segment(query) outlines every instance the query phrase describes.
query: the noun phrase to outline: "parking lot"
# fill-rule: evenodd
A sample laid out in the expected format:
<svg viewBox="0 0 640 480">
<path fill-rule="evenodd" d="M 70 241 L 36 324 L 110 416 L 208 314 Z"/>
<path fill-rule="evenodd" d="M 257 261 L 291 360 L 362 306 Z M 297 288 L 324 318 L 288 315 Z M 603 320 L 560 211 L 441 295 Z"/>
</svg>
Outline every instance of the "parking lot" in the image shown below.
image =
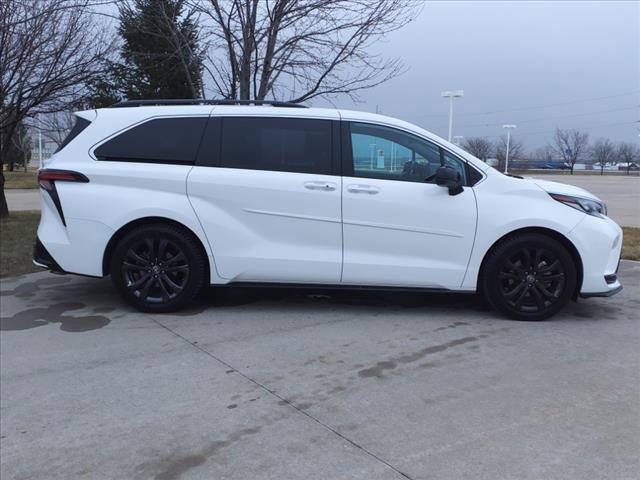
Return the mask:
<svg viewBox="0 0 640 480">
<path fill-rule="evenodd" d="M 622 226 L 640 227 L 640 177 L 636 175 L 602 175 L 592 174 L 588 175 L 582 174 L 571 175 L 567 174 L 551 174 L 529 173 L 524 175 L 546 180 L 574 185 L 588 190 L 606 202 L 610 217 Z"/>
<path fill-rule="evenodd" d="M 472 296 L 281 290 L 212 290 L 189 311 L 178 315 L 137 314 L 121 302 L 108 281 L 40 273 L 2 281 L 1 359 L 2 419 L 0 442 L 2 479 L 340 479 L 637 479 L 640 473 L 640 317 L 640 263 L 622 261 L 620 275 L 626 289 L 614 298 L 581 300 L 550 321 L 540 323 L 516 322 L 498 318 Z"/>
</svg>

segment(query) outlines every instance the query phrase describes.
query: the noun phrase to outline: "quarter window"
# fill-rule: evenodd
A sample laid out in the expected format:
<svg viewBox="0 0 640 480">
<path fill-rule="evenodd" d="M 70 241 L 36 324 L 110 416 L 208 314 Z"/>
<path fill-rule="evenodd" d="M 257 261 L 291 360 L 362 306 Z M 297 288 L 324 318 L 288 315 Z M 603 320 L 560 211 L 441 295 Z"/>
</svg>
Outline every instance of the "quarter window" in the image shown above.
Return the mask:
<svg viewBox="0 0 640 480">
<path fill-rule="evenodd" d="M 126 131 L 96 148 L 94 154 L 100 160 L 163 163 L 193 164 L 198 150 L 204 128 L 207 122 L 207 117 L 181 117 L 179 118 L 171 118 L 153 119 Z"/>
<path fill-rule="evenodd" d="M 456 168 L 461 174 L 466 185 L 466 171 L 463 161 L 443 150 L 438 146 L 428 141 L 411 134 L 392 128 L 376 125 L 360 123 L 350 123 L 351 152 L 353 161 L 353 176 L 358 177 L 415 182 L 424 182 L 431 178 L 441 165 L 449 165 Z"/>
<path fill-rule="evenodd" d="M 91 122 L 81 117 L 76 117 L 74 126 L 58 147 L 55 153 L 59 152 L 61 150 L 80 134 L 81 132 L 89 126 Z"/>
<path fill-rule="evenodd" d="M 331 174 L 332 131 L 330 120 L 252 117 L 231 117 L 222 119 L 222 141 L 220 167 L 258 170 L 281 171 L 303 173 Z"/>
</svg>

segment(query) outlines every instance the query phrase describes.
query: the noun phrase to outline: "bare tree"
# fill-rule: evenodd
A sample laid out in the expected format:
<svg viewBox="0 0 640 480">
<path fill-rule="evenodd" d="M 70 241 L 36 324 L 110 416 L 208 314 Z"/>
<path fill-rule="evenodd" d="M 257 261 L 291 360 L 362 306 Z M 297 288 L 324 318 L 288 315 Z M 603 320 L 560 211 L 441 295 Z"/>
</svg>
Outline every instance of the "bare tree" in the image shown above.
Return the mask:
<svg viewBox="0 0 640 480">
<path fill-rule="evenodd" d="M 40 116 L 34 126 L 39 130 L 46 139 L 58 146 L 60 146 L 67 135 L 74 126 L 76 118 L 70 110 L 57 112 Z"/>
<path fill-rule="evenodd" d="M 495 147 L 495 155 L 498 162 L 496 168 L 500 171 L 504 171 L 506 162 L 507 140 L 506 135 L 501 137 Z M 521 159 L 523 158 L 525 154 L 523 142 L 511 136 L 509 143 L 509 161 Z"/>
<path fill-rule="evenodd" d="M 535 160 L 548 162 L 553 160 L 554 154 L 554 150 L 548 145 L 538 148 L 534 151 L 532 156 Z"/>
<path fill-rule="evenodd" d="M 564 160 L 564 162 L 570 165 L 571 174 L 573 174 L 575 164 L 580 157 L 588 153 L 588 134 L 575 129 L 564 130 L 557 128 L 555 132 L 553 140 L 550 146 L 554 153 Z"/>
<path fill-rule="evenodd" d="M 411 21 L 422 7 L 422 2 L 405 0 L 191 0 L 192 5 L 215 26 L 202 34 L 208 36 L 210 47 L 205 69 L 212 81 L 216 95 L 232 99 L 261 100 L 269 97 L 297 102 L 301 102 L 322 96 L 331 98 L 342 93 L 356 99 L 359 91 L 385 82 L 404 71 L 400 59 L 387 59 L 372 53 L 370 48 L 374 42 Z"/>
<path fill-rule="evenodd" d="M 486 162 L 488 158 L 492 155 L 495 150 L 495 146 L 489 139 L 482 137 L 471 137 L 465 139 L 462 148 L 482 161 Z"/>
<path fill-rule="evenodd" d="M 100 59 L 110 50 L 105 31 L 95 24 L 87 9 L 91 0 L 4 0 L 0 5 L 0 169 L 6 152 L 12 142 L 17 125 L 38 114 L 65 110 L 67 101 L 81 96 L 86 83 L 100 75 Z M 8 216 L 8 212 L 4 190 L 4 175 L 0 173 L 0 217 Z"/>
<path fill-rule="evenodd" d="M 608 139 L 598 139 L 591 149 L 591 156 L 593 160 L 599 164 L 601 175 L 603 175 L 604 169 L 607 164 L 614 162 L 616 155 L 616 149 L 613 143 Z"/>
<path fill-rule="evenodd" d="M 32 140 L 28 130 L 22 124 L 16 130 L 13 136 L 12 143 L 15 150 L 25 172 L 27 171 L 28 164 L 31 159 L 32 147 Z M 10 158 L 11 166 L 11 171 L 13 168 L 13 163 L 15 159 Z"/>
<path fill-rule="evenodd" d="M 626 170 L 628 175 L 630 173 L 631 165 L 636 162 L 640 162 L 640 148 L 637 144 L 629 143 L 620 143 L 617 147 L 617 152 L 616 152 L 618 159 L 623 161 L 626 165 Z"/>
</svg>

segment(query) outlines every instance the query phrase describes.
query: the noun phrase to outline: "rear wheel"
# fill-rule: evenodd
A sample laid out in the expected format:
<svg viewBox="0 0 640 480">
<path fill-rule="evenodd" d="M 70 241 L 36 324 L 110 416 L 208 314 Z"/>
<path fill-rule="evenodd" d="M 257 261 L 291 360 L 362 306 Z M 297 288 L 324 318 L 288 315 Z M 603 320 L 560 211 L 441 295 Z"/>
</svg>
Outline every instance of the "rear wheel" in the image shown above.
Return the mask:
<svg viewBox="0 0 640 480">
<path fill-rule="evenodd" d="M 511 318 L 519 320 L 544 320 L 558 312 L 570 299 L 576 287 L 577 276 L 576 267 L 570 254 L 560 242 L 541 234 L 528 234 L 524 233 L 507 239 L 496 246 L 490 253 L 484 264 L 480 285 L 488 301 L 492 307 Z"/>
<path fill-rule="evenodd" d="M 112 280 L 116 288 L 121 292 L 125 299 L 139 310 L 151 312 L 164 312 L 175 311 L 188 305 L 201 290 L 206 280 L 206 259 L 199 245 L 191 234 L 178 227 L 162 224 L 154 224 L 137 228 L 125 235 L 117 245 L 111 258 L 110 269 Z"/>
</svg>

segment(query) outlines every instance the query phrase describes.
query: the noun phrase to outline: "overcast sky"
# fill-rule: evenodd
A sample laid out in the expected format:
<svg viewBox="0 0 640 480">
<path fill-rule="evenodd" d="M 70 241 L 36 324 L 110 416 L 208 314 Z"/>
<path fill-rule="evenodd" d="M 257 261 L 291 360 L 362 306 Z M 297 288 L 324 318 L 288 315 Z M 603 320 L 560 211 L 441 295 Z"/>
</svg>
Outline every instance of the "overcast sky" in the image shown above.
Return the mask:
<svg viewBox="0 0 640 480">
<path fill-rule="evenodd" d="M 527 149 L 531 150 L 546 143 L 556 127 L 587 129 L 592 140 L 603 137 L 618 141 L 640 141 L 640 95 L 640 1 L 567 1 L 505 1 L 433 2 L 429 1 L 417 19 L 400 31 L 392 33 L 378 48 L 386 55 L 401 57 L 409 70 L 403 76 L 361 94 L 364 103 L 354 105 L 346 99 L 336 102 L 337 106 L 374 111 L 377 104 L 382 112 L 417 124 L 446 138 L 448 128 L 448 102 L 439 96 L 442 90 L 464 89 L 464 98 L 456 99 L 454 106 L 454 135 L 500 137 L 503 123 L 517 124 L 514 134 L 522 139 Z"/>
</svg>

